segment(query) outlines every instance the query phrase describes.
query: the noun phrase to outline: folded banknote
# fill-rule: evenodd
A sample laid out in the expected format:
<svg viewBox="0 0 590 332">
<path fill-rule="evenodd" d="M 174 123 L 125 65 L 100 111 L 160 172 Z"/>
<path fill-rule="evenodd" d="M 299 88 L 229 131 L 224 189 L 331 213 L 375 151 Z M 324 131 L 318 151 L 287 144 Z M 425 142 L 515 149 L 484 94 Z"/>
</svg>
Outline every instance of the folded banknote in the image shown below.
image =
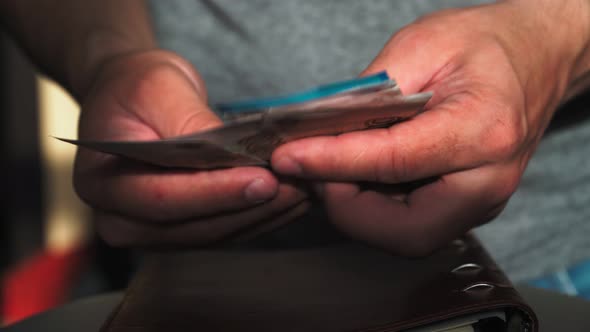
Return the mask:
<svg viewBox="0 0 590 332">
<path fill-rule="evenodd" d="M 227 104 L 222 107 L 222 118 L 226 121 L 220 127 L 192 134 L 152 141 L 121 141 L 61 140 L 86 148 L 160 166 L 205 169 L 256 165 L 261 166 L 267 165 L 273 150 L 282 144 L 308 137 L 327 135 L 336 135 L 348 132 L 389 127 L 399 122 L 407 120 L 423 111 L 424 107 L 431 97 L 431 93 L 422 93 L 403 96 L 394 80 L 382 80 L 383 72 L 370 79 L 364 78 L 360 85 L 355 87 L 352 80 L 328 85 L 329 92 L 322 92 L 322 87 L 308 91 L 320 98 L 306 98 L 305 93 L 300 93 L 286 97 L 242 102 L 233 105 Z"/>
</svg>

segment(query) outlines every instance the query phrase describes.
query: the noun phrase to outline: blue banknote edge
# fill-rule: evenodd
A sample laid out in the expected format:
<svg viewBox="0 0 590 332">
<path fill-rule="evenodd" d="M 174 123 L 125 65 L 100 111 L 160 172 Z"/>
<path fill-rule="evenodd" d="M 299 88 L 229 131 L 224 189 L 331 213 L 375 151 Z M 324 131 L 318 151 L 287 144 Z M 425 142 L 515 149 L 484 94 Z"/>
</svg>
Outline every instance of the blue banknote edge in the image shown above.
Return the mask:
<svg viewBox="0 0 590 332">
<path fill-rule="evenodd" d="M 376 74 L 364 77 L 322 85 L 308 90 L 283 96 L 248 100 L 231 103 L 224 103 L 216 105 L 217 110 L 224 113 L 237 113 L 283 106 L 297 103 L 301 103 L 323 98 L 337 94 L 354 90 L 382 84 L 391 80 L 387 72 L 383 71 Z"/>
</svg>

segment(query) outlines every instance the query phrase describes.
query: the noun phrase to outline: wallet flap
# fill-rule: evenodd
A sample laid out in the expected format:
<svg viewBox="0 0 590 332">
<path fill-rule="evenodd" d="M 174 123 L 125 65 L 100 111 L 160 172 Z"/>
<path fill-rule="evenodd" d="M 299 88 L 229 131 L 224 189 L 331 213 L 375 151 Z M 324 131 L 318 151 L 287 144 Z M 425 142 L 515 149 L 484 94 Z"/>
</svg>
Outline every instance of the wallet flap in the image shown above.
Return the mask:
<svg viewBox="0 0 590 332">
<path fill-rule="evenodd" d="M 489 312 L 503 312 L 506 316 L 505 330 L 511 332 L 537 332 L 537 320 L 532 310 L 522 299 L 512 285 L 475 238 L 469 236 L 426 258 L 412 259 L 396 257 L 382 251 L 356 244 L 319 248 L 266 251 L 254 250 L 199 251 L 155 254 L 150 257 L 145 267 L 134 280 L 121 305 L 102 330 L 111 332 L 132 331 L 309 331 L 328 332 L 355 331 L 404 331 L 467 316 Z"/>
</svg>

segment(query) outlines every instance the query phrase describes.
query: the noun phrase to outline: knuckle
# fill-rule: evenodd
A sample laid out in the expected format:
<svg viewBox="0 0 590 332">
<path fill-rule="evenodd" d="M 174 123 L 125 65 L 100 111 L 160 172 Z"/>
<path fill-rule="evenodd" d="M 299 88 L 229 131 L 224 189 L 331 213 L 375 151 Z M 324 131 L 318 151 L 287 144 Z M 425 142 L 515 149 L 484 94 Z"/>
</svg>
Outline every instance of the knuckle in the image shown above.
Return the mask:
<svg viewBox="0 0 590 332">
<path fill-rule="evenodd" d="M 494 201 L 499 204 L 505 202 L 515 193 L 519 186 L 521 177 L 521 171 L 517 168 L 510 168 L 502 177 L 502 181 L 496 181 L 494 191 Z"/>
<path fill-rule="evenodd" d="M 401 144 L 395 144 L 396 148 L 396 151 L 392 151 L 388 148 L 382 148 L 379 154 L 378 161 L 375 165 L 376 182 L 387 183 L 394 183 L 405 182 L 409 175 L 412 168 L 411 161 Z"/>
<path fill-rule="evenodd" d="M 209 196 L 205 196 L 201 193 L 193 190 L 189 183 L 193 183 L 193 179 L 172 172 L 162 171 L 131 180 L 132 184 L 128 185 L 121 183 L 118 192 L 124 200 L 127 196 L 132 204 L 122 205 L 131 215 L 136 216 L 146 221 L 166 224 L 171 222 L 188 220 L 199 215 L 210 202 L 210 197 L 217 194 L 215 189 L 208 190 Z M 203 181 L 194 181 L 195 184 L 207 188 L 211 187 Z"/>
<path fill-rule="evenodd" d="M 128 93 L 129 99 L 137 102 L 141 105 L 148 105 L 153 98 L 154 95 L 162 95 L 162 91 L 171 88 L 175 86 L 174 82 L 180 79 L 179 70 L 170 63 L 162 62 L 151 65 L 138 73 L 130 86 Z"/>
<path fill-rule="evenodd" d="M 428 256 L 434 253 L 442 248 L 458 234 L 463 234 L 466 230 L 457 223 L 452 224 L 447 221 L 436 222 L 436 225 L 421 222 L 419 223 L 412 222 L 405 225 L 405 227 L 401 228 L 396 236 L 397 240 L 397 245 L 396 252 L 407 257 L 418 258 Z"/>
<path fill-rule="evenodd" d="M 118 248 L 130 248 L 134 246 L 131 242 L 117 234 L 112 232 L 99 232 L 99 236 L 102 238 L 105 243 L 111 247 Z"/>
<path fill-rule="evenodd" d="M 110 246 L 118 248 L 126 248 L 133 247 L 136 243 L 136 232 L 129 232 L 126 228 L 117 226 L 108 216 L 95 216 L 96 233 Z"/>
<path fill-rule="evenodd" d="M 401 254 L 407 257 L 418 258 L 427 256 L 432 254 L 438 248 L 438 244 L 433 241 L 428 239 L 428 237 L 418 236 L 420 237 L 411 237 L 412 241 L 406 241 L 398 250 Z"/>
<path fill-rule="evenodd" d="M 439 239 L 436 234 L 433 234 L 432 230 L 424 227 L 415 227 L 412 225 L 407 225 L 407 226 L 399 229 L 394 233 L 381 239 L 386 240 L 382 245 L 385 249 L 405 257 L 418 258 L 428 256 L 437 250 L 440 246 Z"/>
<path fill-rule="evenodd" d="M 492 159 L 495 160 L 504 160 L 511 159 L 520 151 L 525 139 L 524 129 L 519 125 L 518 121 L 507 120 L 501 119 L 497 119 L 494 123 L 485 130 L 481 142 L 485 142 L 484 147 L 484 153 Z"/>
<path fill-rule="evenodd" d="M 487 214 L 482 218 L 481 218 L 480 222 L 475 225 L 476 226 L 480 226 L 485 224 L 491 221 L 501 214 L 500 213 L 504 210 L 506 206 L 508 201 L 507 200 L 499 203 L 493 206 L 489 209 Z"/>
<path fill-rule="evenodd" d="M 95 177 L 91 175 L 87 174 L 83 174 L 75 167 L 72 182 L 72 186 L 75 193 L 81 201 L 88 205 L 92 207 L 96 207 L 98 203 L 98 193 L 103 189 L 99 187 L 103 184 L 94 182 Z"/>
<path fill-rule="evenodd" d="M 74 175 L 73 180 L 73 187 L 74 191 L 79 198 L 85 203 L 91 206 L 92 206 L 92 201 L 89 193 L 83 179 L 76 175 Z"/>
<path fill-rule="evenodd" d="M 145 184 L 143 192 L 138 193 L 140 196 L 138 202 L 138 210 L 144 219 L 154 222 L 163 222 L 181 218 L 176 211 L 180 210 L 174 208 L 183 203 L 174 191 L 174 187 L 157 181 L 152 181 Z"/>
<path fill-rule="evenodd" d="M 216 225 L 210 223 L 205 222 L 198 229 L 194 231 L 194 234 L 188 234 L 188 237 L 183 241 L 186 245 L 195 246 L 207 246 L 216 244 L 225 239 L 229 239 L 235 230 L 232 228 L 228 229 L 220 228 Z"/>
</svg>

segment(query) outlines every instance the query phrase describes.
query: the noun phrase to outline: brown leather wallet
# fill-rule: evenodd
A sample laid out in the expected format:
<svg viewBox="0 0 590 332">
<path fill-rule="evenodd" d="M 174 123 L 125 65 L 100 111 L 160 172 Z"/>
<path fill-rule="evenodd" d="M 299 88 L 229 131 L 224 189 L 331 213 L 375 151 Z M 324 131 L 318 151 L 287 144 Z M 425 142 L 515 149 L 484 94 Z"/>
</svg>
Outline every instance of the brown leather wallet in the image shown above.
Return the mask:
<svg viewBox="0 0 590 332">
<path fill-rule="evenodd" d="M 103 332 L 140 331 L 281 331 L 332 332 L 355 331 L 478 331 L 534 332 L 538 330 L 537 318 L 474 236 L 467 236 L 427 258 L 415 259 L 400 258 L 378 250 L 357 244 L 350 244 L 327 247 L 267 251 L 252 250 L 201 251 L 157 253 L 148 258 L 144 267 L 133 281 L 122 302 L 102 328 Z"/>
</svg>

